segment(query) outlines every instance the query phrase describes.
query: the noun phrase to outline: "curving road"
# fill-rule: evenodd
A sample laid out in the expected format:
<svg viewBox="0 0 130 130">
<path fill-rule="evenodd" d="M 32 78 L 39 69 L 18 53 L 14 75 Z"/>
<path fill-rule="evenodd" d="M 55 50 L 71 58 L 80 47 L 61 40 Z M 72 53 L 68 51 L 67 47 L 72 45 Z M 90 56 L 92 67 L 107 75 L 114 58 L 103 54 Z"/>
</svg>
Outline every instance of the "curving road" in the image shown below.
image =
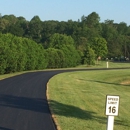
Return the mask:
<svg viewBox="0 0 130 130">
<path fill-rule="evenodd" d="M 51 117 L 46 98 L 46 85 L 49 79 L 54 75 L 58 73 L 60 73 L 60 71 L 45 71 L 41 72 L 33 72 L 24 74 L 6 79 L 0 81 L 0 130 L 55 130 L 55 127 Z"/>
<path fill-rule="evenodd" d="M 56 130 L 55 126 L 51 117 L 46 97 L 46 85 L 49 79 L 53 76 L 59 73 L 71 71 L 76 71 L 74 70 L 58 70 L 56 71 L 51 71 L 33 72 L 27 73 L 13 77 L 5 79 L 0 81 L 0 130 Z M 75 70 L 78 71 L 80 70 Z"/>
<path fill-rule="evenodd" d="M 64 72 L 66 72 L 63 70 L 59 70 L 55 71 L 51 71 L 33 72 L 27 73 L 9 78 L 0 81 L 0 130 L 56 130 L 55 126 L 51 117 L 46 97 L 46 85 L 49 79 L 53 76 L 59 73 Z"/>
</svg>

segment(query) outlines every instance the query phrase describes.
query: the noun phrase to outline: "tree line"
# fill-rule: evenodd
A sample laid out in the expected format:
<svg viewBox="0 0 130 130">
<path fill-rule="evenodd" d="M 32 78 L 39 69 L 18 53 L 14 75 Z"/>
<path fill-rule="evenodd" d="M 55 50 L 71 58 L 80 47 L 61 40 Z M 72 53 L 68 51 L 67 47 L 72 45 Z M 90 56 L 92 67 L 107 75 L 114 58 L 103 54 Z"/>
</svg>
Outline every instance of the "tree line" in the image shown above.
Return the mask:
<svg viewBox="0 0 130 130">
<path fill-rule="evenodd" d="M 0 34 L 0 74 L 15 72 L 26 70 L 42 69 L 46 68 L 47 63 L 45 57 L 45 52 L 42 46 L 43 45 L 38 44 L 32 40 L 25 38 L 18 37 L 11 34 Z"/>
<path fill-rule="evenodd" d="M 76 66 L 80 64 L 80 56 L 78 52 L 74 46 L 74 41 L 71 37 L 64 35 L 54 34 L 50 39 L 50 47 L 46 49 L 41 45 L 43 44 L 39 44 L 32 40 L 28 38 L 19 37 L 11 34 L 10 33 L 4 34 L 0 33 L 0 74 L 15 72 L 29 70 L 38 70 L 48 68 L 59 68 L 72 67 Z M 63 39 L 61 39 L 62 42 L 59 41 L 59 45 L 56 45 L 56 44 L 55 40 L 59 40 L 59 37 Z M 64 43 L 63 41 L 66 41 L 66 39 L 69 39 L 69 42 Z"/>
<path fill-rule="evenodd" d="M 49 21 L 42 21 L 38 16 L 34 16 L 29 22 L 23 17 L 17 17 L 13 15 L 3 15 L 5 16 L 0 15 L 0 65 L 1 63 L 0 69 L 0 73 L 6 73 L 25 70 L 39 69 L 50 68 L 56 68 L 71 67 L 76 66 L 80 64 L 94 64 L 96 59 L 100 57 L 103 59 L 107 57 L 108 59 L 121 60 L 128 60 L 130 57 L 130 27 L 125 22 L 115 23 L 114 24 L 114 20 L 106 20 L 101 23 L 99 15 L 95 12 L 93 12 L 87 16 L 82 15 L 81 19 L 76 21 L 68 20 L 67 22 L 63 21 L 60 22 L 51 20 Z"/>
</svg>

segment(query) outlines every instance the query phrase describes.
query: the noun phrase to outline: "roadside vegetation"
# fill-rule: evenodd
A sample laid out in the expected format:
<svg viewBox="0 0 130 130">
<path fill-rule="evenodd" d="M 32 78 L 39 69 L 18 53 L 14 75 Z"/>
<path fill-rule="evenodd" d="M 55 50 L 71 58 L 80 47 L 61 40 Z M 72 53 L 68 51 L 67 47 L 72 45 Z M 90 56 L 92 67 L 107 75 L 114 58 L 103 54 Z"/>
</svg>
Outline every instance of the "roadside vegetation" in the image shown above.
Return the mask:
<svg viewBox="0 0 130 130">
<path fill-rule="evenodd" d="M 106 129 L 107 120 L 107 116 L 105 114 L 105 107 L 106 95 L 120 95 L 119 116 L 115 117 L 114 130 L 129 130 L 130 128 L 130 115 L 129 111 L 130 105 L 129 101 L 130 97 L 130 69 L 125 69 L 127 70 L 108 70 L 84 71 L 59 74 L 55 76 L 49 81 L 48 86 L 48 99 L 51 111 L 52 111 L 53 117 L 58 127 L 58 129 L 65 130 L 102 130 Z"/>
<path fill-rule="evenodd" d="M 34 16 L 29 22 L 23 17 L 17 17 L 13 15 L 0 15 L 0 80 L 16 75 L 28 72 L 33 71 L 52 69 L 89 68 L 87 69 L 96 68 L 107 68 L 106 62 L 110 62 L 108 68 L 119 68 L 130 67 L 130 26 L 124 22 L 114 23 L 114 20 L 108 20 L 108 19 L 101 23 L 100 20 L 100 16 L 95 12 L 93 12 L 87 16 L 81 16 L 81 18 L 76 21 L 69 20 L 60 22 L 52 20 L 46 21 L 41 21 L 39 16 Z M 130 126 L 129 124 L 130 120 L 128 111 L 130 107 L 128 102 L 130 97 L 129 82 L 130 79 L 129 74 L 130 70 L 123 70 L 99 71 L 79 72 L 67 73 L 55 76 L 49 81 L 49 102 L 59 126 L 64 130 L 84 130 L 98 130 L 96 129 L 103 130 L 106 126 L 106 116 L 104 116 L 104 112 L 105 98 L 106 94 L 116 94 L 121 96 L 120 116 L 115 118 L 115 130 L 128 130 Z"/>
<path fill-rule="evenodd" d="M 0 13 L 0 74 L 4 74 L 17 72 L 34 70 L 49 69 L 66 68 L 75 67 L 81 65 L 85 65 L 90 66 L 98 64 L 99 60 L 105 60 L 120 61 L 122 62 L 130 60 L 130 26 L 123 22 L 118 23 L 114 23 L 114 20 L 105 20 L 104 22 L 100 22 L 100 16 L 96 12 L 92 12 L 87 16 L 83 15 L 81 18 L 76 21 L 69 20 L 65 22 L 66 21 L 60 21 L 62 22 L 52 20 L 46 21 L 41 21 L 40 16 L 35 16 L 28 22 L 23 16 L 17 17 L 12 14 L 2 16 Z"/>
<path fill-rule="evenodd" d="M 99 60 L 97 65 L 95 60 L 95 65 L 90 65 L 84 64 L 86 65 L 80 65 L 75 68 L 107 68 L 107 62 L 108 62 L 108 68 L 129 68 L 130 66 L 130 62 L 120 62 L 108 61 L 107 60 L 105 61 L 100 60 L 100 62 Z"/>
<path fill-rule="evenodd" d="M 108 62 L 109 66 L 108 68 L 111 68 L 109 69 L 114 68 L 130 68 L 130 63 L 120 62 L 113 62 L 103 61 L 99 61 L 99 64 L 91 65 L 86 65 L 88 64 L 82 65 L 81 65 L 74 67 L 68 68 L 64 68 L 50 69 L 46 69 L 36 70 L 24 71 L 18 72 L 14 72 L 7 74 L 1 74 L 0 76 L 0 80 L 14 76 L 19 75 L 24 73 L 33 72 L 41 71 L 52 70 L 67 69 L 91 69 L 98 68 L 96 69 L 100 68 L 98 69 L 103 68 L 107 68 L 106 62 Z M 96 61 L 95 62 L 96 64 Z"/>
</svg>

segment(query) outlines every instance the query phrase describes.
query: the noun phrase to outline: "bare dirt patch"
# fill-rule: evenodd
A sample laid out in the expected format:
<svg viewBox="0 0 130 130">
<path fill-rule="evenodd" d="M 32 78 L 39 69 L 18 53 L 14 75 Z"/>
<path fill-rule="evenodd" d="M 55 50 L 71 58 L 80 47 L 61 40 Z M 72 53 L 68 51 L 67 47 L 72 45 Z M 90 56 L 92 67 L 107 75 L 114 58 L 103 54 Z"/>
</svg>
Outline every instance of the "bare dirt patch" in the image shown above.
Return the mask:
<svg viewBox="0 0 130 130">
<path fill-rule="evenodd" d="M 130 80 L 125 81 L 121 82 L 122 85 L 130 85 Z"/>
</svg>

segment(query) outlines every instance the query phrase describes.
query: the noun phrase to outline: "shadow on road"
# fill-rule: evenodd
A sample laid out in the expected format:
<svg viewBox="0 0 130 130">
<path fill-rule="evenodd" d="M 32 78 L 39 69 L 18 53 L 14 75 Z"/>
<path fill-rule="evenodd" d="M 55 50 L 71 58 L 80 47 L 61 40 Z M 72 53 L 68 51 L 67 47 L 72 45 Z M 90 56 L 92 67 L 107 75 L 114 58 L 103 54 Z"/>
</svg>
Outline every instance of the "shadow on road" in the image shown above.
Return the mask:
<svg viewBox="0 0 130 130">
<path fill-rule="evenodd" d="M 1 94 L 0 97 L 0 107 L 9 107 L 19 109 L 28 110 L 43 113 L 49 113 L 48 105 L 47 101 L 43 99 L 35 98 L 20 97 L 9 95 L 5 95 Z M 70 117 L 85 120 L 94 120 L 100 123 L 105 124 L 107 123 L 107 117 L 105 117 L 97 116 L 97 113 L 90 111 L 84 110 L 76 106 L 69 105 L 58 102 L 53 100 L 49 100 L 49 105 L 50 103 L 51 108 L 53 108 L 53 113 L 56 115 L 64 116 L 69 118 Z M 120 120 L 115 120 L 114 124 L 116 125 L 129 126 L 129 125 L 124 122 Z M 11 130 L 11 129 L 0 127 L 0 130 Z"/>
<path fill-rule="evenodd" d="M 2 95 L 4 94 L 0 95 L 0 107 L 2 106 L 6 107 L 10 107 L 15 108 L 28 110 L 37 112 L 48 113 L 48 104 L 46 100 L 42 99 L 34 98 L 20 97 L 9 95 Z"/>
<path fill-rule="evenodd" d="M 0 130 L 12 130 L 14 129 L 3 128 L 5 127 L 0 127 Z"/>
</svg>

